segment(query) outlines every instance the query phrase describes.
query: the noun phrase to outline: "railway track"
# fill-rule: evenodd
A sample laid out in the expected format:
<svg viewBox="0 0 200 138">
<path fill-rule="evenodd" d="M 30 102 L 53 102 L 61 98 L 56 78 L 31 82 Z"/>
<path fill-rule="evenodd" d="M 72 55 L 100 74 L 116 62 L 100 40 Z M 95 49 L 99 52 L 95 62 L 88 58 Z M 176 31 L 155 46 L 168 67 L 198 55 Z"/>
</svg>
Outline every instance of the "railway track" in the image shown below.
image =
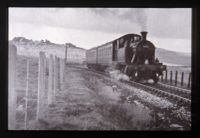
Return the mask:
<svg viewBox="0 0 200 138">
<path fill-rule="evenodd" d="M 166 84 L 158 82 L 155 86 L 156 87 L 157 87 L 164 90 L 172 93 L 186 98 L 191 98 L 191 90 L 185 89 L 178 87 L 173 86 Z"/>
<path fill-rule="evenodd" d="M 158 95 L 161 97 L 165 96 L 166 97 L 170 100 L 175 100 L 176 102 L 180 102 L 185 104 L 186 105 L 190 105 L 191 103 L 191 102 L 190 98 L 188 98 L 181 96 L 177 94 L 173 91 L 169 92 L 169 90 L 165 91 L 166 90 L 156 88 L 156 87 L 143 84 L 131 81 L 126 81 L 122 80 L 122 82 L 124 82 L 130 85 L 138 88 L 138 87 L 146 90 L 151 93 Z"/>
<path fill-rule="evenodd" d="M 160 83 L 155 84 L 157 85 L 148 84 L 144 84 L 132 81 L 128 81 L 122 80 L 120 82 L 127 85 L 136 87 L 144 90 L 160 97 L 165 97 L 171 101 L 175 101 L 177 104 L 177 102 L 183 104 L 181 105 L 190 106 L 191 104 L 191 99 L 190 94 L 191 96 L 191 91 L 168 85 Z M 79 68 L 84 69 L 88 71 L 91 71 L 95 73 L 100 74 L 106 77 L 109 77 L 109 74 L 106 74 L 103 72 L 98 71 L 86 68 L 78 67 L 76 68 Z"/>
<path fill-rule="evenodd" d="M 191 90 L 186 89 L 174 86 L 163 83 L 159 82 L 157 83 L 160 87 L 169 88 L 172 90 L 174 90 L 178 92 L 183 92 L 184 93 L 191 94 Z"/>
</svg>

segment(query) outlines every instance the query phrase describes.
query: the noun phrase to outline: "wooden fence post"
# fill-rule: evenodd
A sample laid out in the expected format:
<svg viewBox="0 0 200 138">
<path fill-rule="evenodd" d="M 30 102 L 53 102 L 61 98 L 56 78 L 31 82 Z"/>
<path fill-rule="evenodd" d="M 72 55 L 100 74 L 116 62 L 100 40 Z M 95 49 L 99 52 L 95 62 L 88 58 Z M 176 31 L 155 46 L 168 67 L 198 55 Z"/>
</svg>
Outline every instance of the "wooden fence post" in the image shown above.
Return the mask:
<svg viewBox="0 0 200 138">
<path fill-rule="evenodd" d="M 16 86 L 16 70 L 17 48 L 13 45 L 9 45 L 9 57 L 8 61 L 9 61 L 8 67 L 9 72 L 8 76 L 9 76 L 8 80 L 9 86 L 8 91 L 9 89 L 8 96 L 8 129 L 11 130 L 15 130 L 16 124 L 16 112 L 17 98 L 17 94 L 15 90 Z"/>
<path fill-rule="evenodd" d="M 48 85 L 48 105 L 51 104 L 52 104 L 53 98 L 53 82 L 54 84 L 53 79 L 53 55 L 50 55 L 49 60 L 49 70 Z"/>
<path fill-rule="evenodd" d="M 28 95 L 29 81 L 29 59 L 27 56 L 27 68 L 26 81 L 26 86 L 25 99 L 25 129 L 27 129 L 27 111 L 28 99 Z"/>
<path fill-rule="evenodd" d="M 44 118 L 44 114 L 45 110 L 44 112 L 45 108 L 44 110 L 45 100 L 45 68 L 44 66 L 45 62 L 44 64 L 45 60 L 45 54 L 44 52 L 40 52 L 39 57 L 39 65 L 38 80 L 38 99 L 37 112 L 37 116 L 36 118 L 37 120 L 41 118 Z"/>
<path fill-rule="evenodd" d="M 181 86 L 183 86 L 184 74 L 184 72 L 182 72 L 181 81 Z"/>
<path fill-rule="evenodd" d="M 173 75 L 171 70 L 170 73 L 170 83 L 172 83 L 172 75 Z"/>
<path fill-rule="evenodd" d="M 58 86 L 57 83 L 58 85 L 58 71 L 57 64 L 58 66 L 57 60 L 57 56 L 55 56 L 54 59 L 54 96 L 56 94 Z"/>
<path fill-rule="evenodd" d="M 176 71 L 175 78 L 175 85 L 177 85 L 177 83 L 178 71 Z"/>
<path fill-rule="evenodd" d="M 60 60 L 60 84 L 61 88 L 60 86 L 61 90 L 63 88 L 64 76 L 64 71 L 65 63 L 65 59 L 60 58 L 59 62 Z"/>
<path fill-rule="evenodd" d="M 57 80 L 57 84 L 58 88 L 57 86 L 58 90 L 60 90 L 60 59 L 61 58 L 57 57 L 57 67 L 56 65 L 57 69 L 57 74 L 58 72 L 57 76 L 58 76 Z"/>
<path fill-rule="evenodd" d="M 167 78 L 168 72 L 167 70 L 166 70 L 165 74 L 166 72 L 165 77 L 165 82 L 167 82 Z"/>
<path fill-rule="evenodd" d="M 188 84 L 188 88 L 190 88 L 191 80 L 191 73 L 189 73 Z"/>
<path fill-rule="evenodd" d="M 48 103 L 48 83 L 46 86 L 46 82 L 47 70 L 48 66 L 47 68 L 47 63 L 48 61 L 46 55 L 44 57 L 44 82 L 45 86 L 44 84 L 45 88 L 45 92 L 44 90 L 45 98 L 45 102 Z"/>
</svg>

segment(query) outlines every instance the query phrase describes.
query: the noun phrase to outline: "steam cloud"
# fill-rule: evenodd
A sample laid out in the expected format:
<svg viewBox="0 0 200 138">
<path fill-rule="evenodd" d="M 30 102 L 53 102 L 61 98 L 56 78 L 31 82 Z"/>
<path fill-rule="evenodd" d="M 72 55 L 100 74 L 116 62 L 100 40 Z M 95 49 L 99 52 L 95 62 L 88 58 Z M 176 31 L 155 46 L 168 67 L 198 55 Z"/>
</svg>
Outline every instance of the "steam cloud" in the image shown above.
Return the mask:
<svg viewBox="0 0 200 138">
<path fill-rule="evenodd" d="M 129 81 L 130 80 L 128 76 L 127 75 L 122 73 L 118 70 L 111 70 L 113 71 L 109 71 L 109 73 L 110 77 L 116 80 L 124 80 Z"/>
<path fill-rule="evenodd" d="M 134 9 L 136 10 L 136 15 L 138 16 L 136 16 L 138 23 L 141 27 L 142 31 L 147 31 L 147 16 L 145 10 L 138 9 Z"/>
<path fill-rule="evenodd" d="M 130 22 L 134 22 L 136 24 L 140 26 L 142 31 L 147 31 L 147 17 L 146 10 L 142 8 L 93 8 L 95 9 L 91 8 L 93 9 L 89 9 L 93 12 L 98 15 L 103 16 L 114 16 L 121 19 L 122 20 L 129 20 Z"/>
</svg>

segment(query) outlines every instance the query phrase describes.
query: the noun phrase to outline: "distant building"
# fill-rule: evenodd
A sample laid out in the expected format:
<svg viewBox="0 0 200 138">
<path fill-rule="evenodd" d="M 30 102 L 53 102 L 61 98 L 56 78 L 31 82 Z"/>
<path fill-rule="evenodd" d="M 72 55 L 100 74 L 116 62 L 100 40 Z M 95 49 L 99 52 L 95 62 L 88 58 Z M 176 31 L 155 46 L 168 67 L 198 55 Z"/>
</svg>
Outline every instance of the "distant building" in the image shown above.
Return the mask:
<svg viewBox="0 0 200 138">
<path fill-rule="evenodd" d="M 86 58 L 86 50 L 82 48 L 76 46 L 71 43 L 62 44 L 57 44 L 53 43 L 48 40 L 35 41 L 27 39 L 23 37 L 15 37 L 13 40 L 9 41 L 9 44 L 15 44 L 17 47 L 17 51 L 19 55 L 30 56 L 37 57 L 39 56 L 39 52 L 45 52 L 46 57 L 49 57 L 49 55 L 53 55 L 63 59 L 65 58 L 66 63 L 68 63 L 83 64 Z"/>
<path fill-rule="evenodd" d="M 66 58 L 65 59 L 66 63 L 74 63 L 83 64 L 86 58 L 86 50 L 81 48 L 75 47 L 66 47 L 66 51 L 65 54 Z"/>
</svg>

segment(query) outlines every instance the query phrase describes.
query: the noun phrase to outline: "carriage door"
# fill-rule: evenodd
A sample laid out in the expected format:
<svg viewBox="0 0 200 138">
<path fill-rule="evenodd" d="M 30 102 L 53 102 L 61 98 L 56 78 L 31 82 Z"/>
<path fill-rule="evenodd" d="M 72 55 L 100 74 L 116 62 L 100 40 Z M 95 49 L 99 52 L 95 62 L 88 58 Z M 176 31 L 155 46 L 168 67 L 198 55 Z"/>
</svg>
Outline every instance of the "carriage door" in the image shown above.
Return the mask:
<svg viewBox="0 0 200 138">
<path fill-rule="evenodd" d="M 113 49 L 113 61 L 117 61 L 118 59 L 118 50 L 119 44 L 119 40 L 118 40 L 114 42 Z"/>
</svg>

